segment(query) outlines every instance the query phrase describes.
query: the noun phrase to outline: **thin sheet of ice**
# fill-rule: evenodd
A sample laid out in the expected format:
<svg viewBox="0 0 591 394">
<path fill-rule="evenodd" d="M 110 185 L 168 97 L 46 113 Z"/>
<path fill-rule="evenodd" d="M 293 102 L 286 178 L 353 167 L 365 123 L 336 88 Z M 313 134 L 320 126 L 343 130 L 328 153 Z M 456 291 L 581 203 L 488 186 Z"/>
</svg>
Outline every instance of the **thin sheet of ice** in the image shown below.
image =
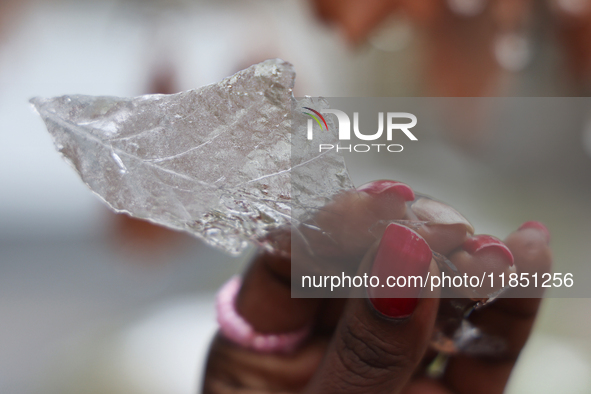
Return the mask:
<svg viewBox="0 0 591 394">
<path fill-rule="evenodd" d="M 272 230 L 292 223 L 292 197 L 296 191 L 298 204 L 305 204 L 306 210 L 318 208 L 338 191 L 352 187 L 341 157 L 332 153 L 321 155 L 312 150 L 295 149 L 297 157 L 292 157 L 292 143 L 301 146 L 306 134 L 304 122 L 300 120 L 292 136 L 292 105 L 298 105 L 292 95 L 295 73 L 292 64 L 276 59 L 252 66 L 216 84 L 171 95 L 147 95 L 134 98 L 100 97 L 77 95 L 48 98 L 35 98 L 31 101 L 45 122 L 58 150 L 75 169 L 83 181 L 114 210 L 176 229 L 186 231 L 227 252 L 237 254 Z M 307 176 L 292 177 L 292 159 L 297 163 L 299 173 Z"/>
</svg>

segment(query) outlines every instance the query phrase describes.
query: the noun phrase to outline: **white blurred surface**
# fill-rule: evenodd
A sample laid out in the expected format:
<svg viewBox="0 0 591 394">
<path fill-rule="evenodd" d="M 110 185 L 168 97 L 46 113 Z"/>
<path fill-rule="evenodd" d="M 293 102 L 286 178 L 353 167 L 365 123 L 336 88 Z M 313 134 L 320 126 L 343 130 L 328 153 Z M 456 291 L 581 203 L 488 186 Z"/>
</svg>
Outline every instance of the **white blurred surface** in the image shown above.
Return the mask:
<svg viewBox="0 0 591 394">
<path fill-rule="evenodd" d="M 69 342 L 63 349 L 62 362 L 53 372 L 60 379 L 54 379 L 53 392 L 65 394 L 73 393 L 152 394 L 193 394 L 199 392 L 202 379 L 202 373 L 210 342 L 217 328 L 211 293 L 198 296 L 178 298 L 154 305 L 129 322 L 127 326 L 113 330 L 104 336 Z M 93 382 L 94 386 L 89 386 L 87 382 Z"/>
<path fill-rule="evenodd" d="M 520 361 L 515 370 L 507 390 L 507 394 L 549 394 L 560 393 L 581 394 L 588 393 L 591 386 L 591 361 L 588 354 L 578 347 L 576 342 L 568 339 L 540 334 L 534 334 L 530 339 L 526 348 L 520 357 Z"/>
</svg>

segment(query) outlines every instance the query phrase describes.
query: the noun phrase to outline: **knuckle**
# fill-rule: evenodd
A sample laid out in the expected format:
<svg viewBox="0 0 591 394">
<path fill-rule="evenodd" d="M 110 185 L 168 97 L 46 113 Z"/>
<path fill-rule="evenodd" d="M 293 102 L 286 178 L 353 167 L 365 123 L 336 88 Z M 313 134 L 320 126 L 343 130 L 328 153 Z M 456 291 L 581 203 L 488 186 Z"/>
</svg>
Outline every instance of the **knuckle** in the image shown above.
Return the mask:
<svg viewBox="0 0 591 394">
<path fill-rule="evenodd" d="M 363 381 L 368 380 L 374 381 L 384 378 L 391 380 L 393 376 L 402 371 L 409 369 L 413 365 L 412 356 L 403 342 L 386 339 L 375 333 L 369 325 L 358 318 L 354 318 L 342 326 L 342 332 L 336 345 L 340 361 L 344 368 L 352 374 L 348 375 L 350 379 Z"/>
</svg>

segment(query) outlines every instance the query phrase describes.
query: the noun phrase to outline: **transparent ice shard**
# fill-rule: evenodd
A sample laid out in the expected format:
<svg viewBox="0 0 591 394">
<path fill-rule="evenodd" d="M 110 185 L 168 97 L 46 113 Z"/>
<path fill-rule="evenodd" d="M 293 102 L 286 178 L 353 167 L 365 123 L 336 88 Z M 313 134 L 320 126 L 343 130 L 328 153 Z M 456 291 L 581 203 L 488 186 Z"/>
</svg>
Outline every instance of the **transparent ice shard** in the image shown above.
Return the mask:
<svg viewBox="0 0 591 394">
<path fill-rule="evenodd" d="M 306 129 L 294 129 L 295 139 L 291 136 L 292 106 L 297 104 L 292 94 L 295 73 L 292 65 L 276 58 L 250 67 L 216 84 L 171 95 L 147 95 L 133 98 L 97 97 L 78 95 L 49 98 L 35 98 L 31 101 L 45 122 L 58 150 L 75 169 L 86 184 L 114 210 L 193 234 L 210 244 L 233 254 L 238 254 L 252 242 L 262 239 L 268 232 L 292 223 L 292 197 L 295 193 L 307 209 L 319 208 L 330 196 L 343 189 L 352 187 L 342 159 L 335 158 L 335 154 L 315 155 L 309 151 L 294 158 L 301 172 L 313 177 L 299 177 L 292 182 L 292 143 L 301 144 Z M 328 180 L 325 174 L 339 174 Z M 328 172 L 314 173 L 321 168 Z"/>
<path fill-rule="evenodd" d="M 310 143 L 307 136 L 308 122 L 312 121 L 305 113 L 310 112 L 307 108 L 313 107 L 318 111 L 330 108 L 328 102 L 321 98 L 306 97 L 292 103 L 292 138 L 291 159 L 292 167 L 291 174 L 293 187 L 292 192 L 292 209 L 293 224 L 301 224 L 305 222 L 313 221 L 319 209 L 323 209 L 332 201 L 335 196 L 344 191 L 353 190 L 354 186 L 347 171 L 343 156 L 337 154 L 335 149 L 324 149 L 320 151 L 319 146 L 336 146 L 339 141 L 336 133 L 337 129 L 333 116 L 326 116 L 324 120 L 328 126 L 326 130 L 317 130 L 313 137 L 314 143 Z"/>
</svg>

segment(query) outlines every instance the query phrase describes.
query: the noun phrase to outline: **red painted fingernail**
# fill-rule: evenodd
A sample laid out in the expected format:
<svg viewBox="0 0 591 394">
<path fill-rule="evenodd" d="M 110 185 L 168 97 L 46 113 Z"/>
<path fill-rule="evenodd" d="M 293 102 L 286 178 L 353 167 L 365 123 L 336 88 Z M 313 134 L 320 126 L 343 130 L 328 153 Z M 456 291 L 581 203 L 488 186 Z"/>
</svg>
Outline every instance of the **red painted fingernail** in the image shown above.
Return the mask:
<svg viewBox="0 0 591 394">
<path fill-rule="evenodd" d="M 380 180 L 378 181 L 374 181 L 364 185 L 359 188 L 358 187 L 358 191 L 362 191 L 374 196 L 385 194 L 387 195 L 391 193 L 401 197 L 406 201 L 413 201 L 415 197 L 413 190 L 407 185 L 403 183 L 394 181 L 386 180 Z"/>
<path fill-rule="evenodd" d="M 481 251 L 485 249 L 491 250 L 496 250 L 500 252 L 507 260 L 510 266 L 513 266 L 514 262 L 514 257 L 509 249 L 502 241 L 495 237 L 488 235 L 478 235 L 469 238 L 462 244 L 462 249 L 471 254 L 474 254 Z"/>
<path fill-rule="evenodd" d="M 550 244 L 550 240 L 551 238 L 550 233 L 546 226 L 541 223 L 542 222 L 534 221 L 529 221 L 524 223 L 519 227 L 518 231 L 526 229 L 534 229 L 540 231 L 544 236 L 546 240 L 546 243 Z"/>
<path fill-rule="evenodd" d="M 421 290 L 420 283 L 415 283 L 417 277 L 425 278 L 427 274 L 432 257 L 432 252 L 425 240 L 413 230 L 397 224 L 390 224 L 386 229 L 380 242 L 370 275 L 379 277 L 379 285 L 375 287 L 369 287 L 368 292 L 371 302 L 377 311 L 388 317 L 399 318 L 410 316 L 416 307 Z M 394 283 L 392 278 L 404 278 L 405 285 L 389 287 L 388 283 L 402 284 L 402 279 Z"/>
</svg>

